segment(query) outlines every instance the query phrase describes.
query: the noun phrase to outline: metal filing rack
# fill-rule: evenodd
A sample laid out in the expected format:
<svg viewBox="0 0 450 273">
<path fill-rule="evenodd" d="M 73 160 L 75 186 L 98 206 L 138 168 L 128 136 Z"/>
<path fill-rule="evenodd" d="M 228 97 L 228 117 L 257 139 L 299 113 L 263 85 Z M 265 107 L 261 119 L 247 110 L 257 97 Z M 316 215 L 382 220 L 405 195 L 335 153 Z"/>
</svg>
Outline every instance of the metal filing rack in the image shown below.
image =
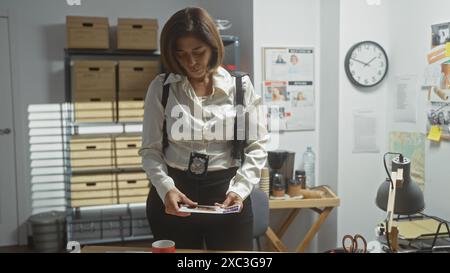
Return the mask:
<svg viewBox="0 0 450 273">
<path fill-rule="evenodd" d="M 83 244 L 91 244 L 149 239 L 153 238 L 150 231 L 145 213 L 145 205 L 141 204 L 122 204 L 103 206 L 97 206 L 77 208 L 72 208 L 69 201 L 67 203 L 67 237 L 68 241 L 75 240 Z M 70 110 L 69 117 L 70 128 L 66 128 L 67 136 L 65 151 L 65 158 L 70 161 L 70 137 L 79 134 L 83 129 L 107 127 L 114 126 L 116 129 L 106 135 L 110 136 L 133 136 L 140 133 L 138 130 L 128 128 L 135 126 L 142 126 L 142 122 L 120 122 L 117 120 L 113 122 L 85 123 L 74 123 L 74 115 L 72 101 L 72 61 L 85 59 L 94 60 L 111 60 L 115 61 L 124 60 L 159 60 L 160 56 L 154 51 L 132 50 L 113 50 L 65 49 L 64 54 L 65 76 L 65 97 Z M 70 178 L 72 174 L 95 174 L 100 171 L 72 172 L 70 162 L 66 163 L 66 190 L 70 188 Z M 118 102 L 119 83 L 118 70 L 118 66 L 116 66 L 116 105 L 115 110 L 119 111 Z M 142 169 L 123 169 L 117 168 L 110 170 L 110 173 L 120 173 L 138 171 L 142 171 Z M 67 200 L 70 200 L 70 191 L 67 190 Z M 96 134 L 91 136 L 99 137 L 103 135 Z M 100 173 L 105 173 L 104 169 Z"/>
</svg>

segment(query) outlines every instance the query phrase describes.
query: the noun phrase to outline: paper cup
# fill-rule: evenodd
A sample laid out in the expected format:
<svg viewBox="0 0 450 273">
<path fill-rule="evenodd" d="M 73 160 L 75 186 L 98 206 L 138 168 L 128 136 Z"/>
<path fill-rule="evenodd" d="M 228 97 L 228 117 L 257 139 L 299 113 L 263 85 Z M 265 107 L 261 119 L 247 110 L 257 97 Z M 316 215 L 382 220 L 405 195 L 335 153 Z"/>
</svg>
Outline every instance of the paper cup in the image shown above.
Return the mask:
<svg viewBox="0 0 450 273">
<path fill-rule="evenodd" d="M 152 243 L 152 252 L 155 253 L 175 253 L 175 242 L 170 240 L 159 240 Z"/>
</svg>

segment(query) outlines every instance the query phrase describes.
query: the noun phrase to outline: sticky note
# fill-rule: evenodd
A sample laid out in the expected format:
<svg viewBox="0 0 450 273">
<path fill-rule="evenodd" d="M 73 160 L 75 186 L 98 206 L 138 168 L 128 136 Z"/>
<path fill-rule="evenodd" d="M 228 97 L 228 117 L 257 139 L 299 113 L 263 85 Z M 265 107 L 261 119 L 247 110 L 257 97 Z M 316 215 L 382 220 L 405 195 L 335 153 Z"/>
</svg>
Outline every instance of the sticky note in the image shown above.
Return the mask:
<svg viewBox="0 0 450 273">
<path fill-rule="evenodd" d="M 432 141 L 436 141 L 439 142 L 441 137 L 442 132 L 440 127 L 438 126 L 432 126 L 430 130 L 427 138 Z"/>
<path fill-rule="evenodd" d="M 446 57 L 450 57 L 450 43 L 446 43 L 445 48 L 445 55 Z"/>
</svg>

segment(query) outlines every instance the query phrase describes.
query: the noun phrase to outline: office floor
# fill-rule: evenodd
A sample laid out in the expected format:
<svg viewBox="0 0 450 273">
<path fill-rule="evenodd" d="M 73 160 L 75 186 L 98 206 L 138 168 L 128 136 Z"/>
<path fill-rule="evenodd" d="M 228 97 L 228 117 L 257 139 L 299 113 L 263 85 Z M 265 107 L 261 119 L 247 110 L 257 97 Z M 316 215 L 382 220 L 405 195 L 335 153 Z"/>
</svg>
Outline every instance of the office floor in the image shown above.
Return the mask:
<svg viewBox="0 0 450 273">
<path fill-rule="evenodd" d="M 32 247 L 28 246 L 8 246 L 6 247 L 0 247 L 0 253 L 33 253 L 35 252 Z M 118 242 L 106 244 L 97 244 L 100 245 L 110 245 L 119 246 L 140 247 L 151 247 L 151 240 L 145 240 L 143 241 L 123 242 Z M 61 251 L 64 252 L 66 251 Z"/>
</svg>

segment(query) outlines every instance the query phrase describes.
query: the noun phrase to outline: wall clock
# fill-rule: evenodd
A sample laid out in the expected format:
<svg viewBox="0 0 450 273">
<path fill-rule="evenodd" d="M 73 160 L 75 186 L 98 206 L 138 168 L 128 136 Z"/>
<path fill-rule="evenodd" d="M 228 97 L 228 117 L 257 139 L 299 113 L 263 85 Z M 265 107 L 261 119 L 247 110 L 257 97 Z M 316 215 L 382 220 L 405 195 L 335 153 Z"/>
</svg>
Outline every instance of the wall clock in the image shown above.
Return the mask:
<svg viewBox="0 0 450 273">
<path fill-rule="evenodd" d="M 388 58 L 386 53 L 382 46 L 375 42 L 371 41 L 364 41 L 356 44 L 350 48 L 345 58 L 345 71 L 350 81 L 358 87 L 372 87 L 377 85 L 383 81 L 388 71 Z"/>
</svg>

